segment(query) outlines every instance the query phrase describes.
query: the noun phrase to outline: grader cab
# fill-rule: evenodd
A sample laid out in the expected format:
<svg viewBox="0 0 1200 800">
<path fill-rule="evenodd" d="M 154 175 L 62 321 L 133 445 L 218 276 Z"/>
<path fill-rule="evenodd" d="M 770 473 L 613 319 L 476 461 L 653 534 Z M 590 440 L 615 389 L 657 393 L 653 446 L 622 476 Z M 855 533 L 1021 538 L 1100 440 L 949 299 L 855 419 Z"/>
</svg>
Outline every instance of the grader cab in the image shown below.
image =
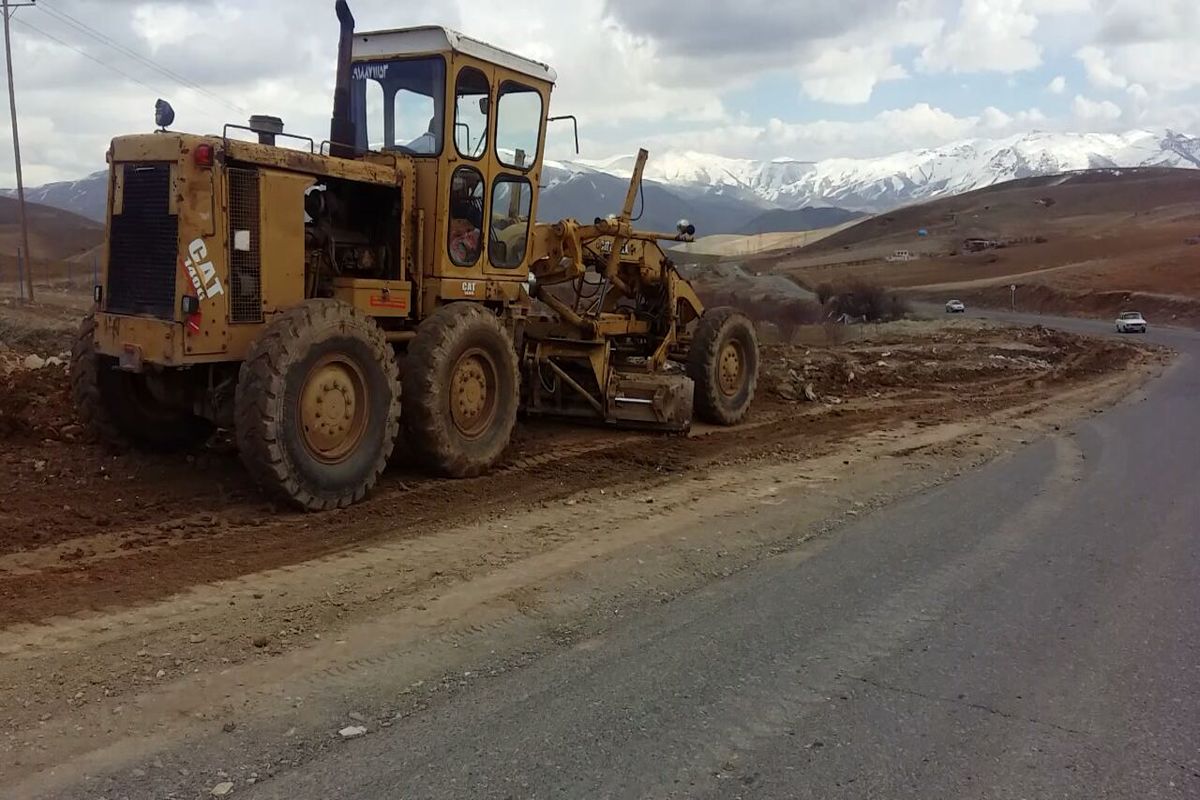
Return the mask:
<svg viewBox="0 0 1200 800">
<path fill-rule="evenodd" d="M 301 509 L 345 507 L 370 491 L 400 440 L 438 473 L 452 477 L 476 476 L 500 460 L 520 411 L 682 432 L 694 413 L 721 425 L 741 421 L 754 395 L 758 356 L 753 327 L 733 309 L 705 309 L 656 242 L 691 237 L 689 225 L 669 233 L 637 231 L 630 222 L 647 154 L 642 150 L 621 212 L 593 220 L 535 224 L 553 69 L 436 26 L 361 33 L 343 0 L 335 5 L 341 29 L 330 139 L 322 143 L 284 133 L 281 121 L 265 116 L 206 137 L 165 131 L 118 137 L 111 144 L 108 223 L 103 274 L 73 352 L 72 388 L 81 418 L 101 437 L 167 450 L 198 445 L 217 428 L 231 429 L 249 472 L 265 490 Z"/>
</svg>

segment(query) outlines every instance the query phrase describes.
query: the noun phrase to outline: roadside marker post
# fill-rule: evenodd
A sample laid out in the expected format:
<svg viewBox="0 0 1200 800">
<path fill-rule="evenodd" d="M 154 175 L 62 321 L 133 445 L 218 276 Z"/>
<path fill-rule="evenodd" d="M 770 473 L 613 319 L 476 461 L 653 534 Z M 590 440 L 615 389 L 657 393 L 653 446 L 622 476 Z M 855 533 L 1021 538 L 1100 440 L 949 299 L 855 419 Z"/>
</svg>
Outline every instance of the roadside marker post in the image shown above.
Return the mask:
<svg viewBox="0 0 1200 800">
<path fill-rule="evenodd" d="M 1015 312 L 1015 293 L 1017 288 L 1016 284 L 1010 284 L 1010 290 L 1011 298 L 1010 296 L 1011 306 L 1011 310 Z"/>
</svg>

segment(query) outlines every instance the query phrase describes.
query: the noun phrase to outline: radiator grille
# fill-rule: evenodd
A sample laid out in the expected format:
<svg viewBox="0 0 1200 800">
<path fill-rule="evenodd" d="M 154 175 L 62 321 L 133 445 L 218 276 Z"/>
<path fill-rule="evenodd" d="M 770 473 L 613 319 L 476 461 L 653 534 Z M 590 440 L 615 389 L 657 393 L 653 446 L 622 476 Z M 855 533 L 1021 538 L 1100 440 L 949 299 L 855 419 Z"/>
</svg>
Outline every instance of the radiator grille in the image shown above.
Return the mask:
<svg viewBox="0 0 1200 800">
<path fill-rule="evenodd" d="M 168 319 L 175 318 L 175 282 L 178 269 L 178 218 L 170 213 L 170 164 L 166 163 L 118 164 L 123 173 L 122 213 L 112 216 L 109 237 L 108 285 L 106 292 L 106 310 L 113 313 L 147 315 Z"/>
<path fill-rule="evenodd" d="M 258 322 L 262 320 L 261 274 L 261 260 L 259 234 L 259 184 L 257 171 L 252 169 L 228 168 L 229 188 L 230 262 L 230 321 L 235 323 Z"/>
</svg>

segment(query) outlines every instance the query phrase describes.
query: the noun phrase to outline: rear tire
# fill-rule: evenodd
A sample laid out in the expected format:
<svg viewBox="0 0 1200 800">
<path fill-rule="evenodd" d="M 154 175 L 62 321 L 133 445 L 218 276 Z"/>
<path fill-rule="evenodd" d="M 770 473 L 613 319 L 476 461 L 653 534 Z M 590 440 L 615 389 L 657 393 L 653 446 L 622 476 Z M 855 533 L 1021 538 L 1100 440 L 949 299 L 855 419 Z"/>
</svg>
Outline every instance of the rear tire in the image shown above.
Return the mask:
<svg viewBox="0 0 1200 800">
<path fill-rule="evenodd" d="M 706 310 L 697 325 L 688 355 L 687 372 L 695 383 L 694 406 L 701 419 L 714 424 L 733 425 L 743 420 L 748 413 L 755 395 L 759 366 L 758 343 L 752 323 L 745 315 L 730 307 L 719 307 Z"/>
<path fill-rule="evenodd" d="M 394 448 L 400 414 L 398 369 L 394 355 L 378 325 L 353 307 L 333 299 L 310 300 L 274 319 L 253 344 L 240 370 L 235 397 L 235 432 L 240 455 L 249 472 L 264 490 L 303 510 L 323 510 L 347 506 L 363 498 L 375 484 Z"/>
<path fill-rule="evenodd" d="M 70 376 L 72 396 L 78 417 L 88 431 L 99 440 L 112 444 L 129 445 L 160 452 L 172 452 L 201 446 L 212 435 L 215 425 L 184 408 L 164 403 L 151 391 L 147 374 L 126 372 L 116 368 L 116 359 L 97 353 L 95 347 L 96 320 L 93 312 L 83 319 L 72 350 Z"/>
<path fill-rule="evenodd" d="M 441 307 L 421 323 L 405 360 L 404 421 L 407 442 L 421 460 L 441 475 L 458 478 L 477 476 L 496 464 L 509 444 L 516 421 L 519 404 L 519 379 L 516 352 L 509 336 L 493 313 L 478 304 L 460 302 Z"/>
</svg>

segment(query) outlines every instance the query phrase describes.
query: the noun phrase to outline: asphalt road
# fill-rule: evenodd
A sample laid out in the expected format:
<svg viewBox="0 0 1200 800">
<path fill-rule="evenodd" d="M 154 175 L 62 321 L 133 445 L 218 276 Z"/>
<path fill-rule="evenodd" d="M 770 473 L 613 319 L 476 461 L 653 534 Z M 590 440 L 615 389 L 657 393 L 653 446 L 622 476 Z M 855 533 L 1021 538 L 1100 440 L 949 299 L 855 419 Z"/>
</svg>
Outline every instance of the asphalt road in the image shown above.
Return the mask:
<svg viewBox="0 0 1200 800">
<path fill-rule="evenodd" d="M 1137 398 L 940 487 L 863 518 L 810 554 L 785 554 L 615 626 L 598 643 L 563 650 L 254 788 L 251 798 L 445 798 L 1199 798 L 1200 777 L 1200 334 L 1156 329 L 1148 336 L 1180 349 L 1180 361 Z M 764 525 L 788 525 L 789 505 L 748 508 Z M 1076 330 L 1108 333 L 1108 323 L 1036 319 Z"/>
</svg>

